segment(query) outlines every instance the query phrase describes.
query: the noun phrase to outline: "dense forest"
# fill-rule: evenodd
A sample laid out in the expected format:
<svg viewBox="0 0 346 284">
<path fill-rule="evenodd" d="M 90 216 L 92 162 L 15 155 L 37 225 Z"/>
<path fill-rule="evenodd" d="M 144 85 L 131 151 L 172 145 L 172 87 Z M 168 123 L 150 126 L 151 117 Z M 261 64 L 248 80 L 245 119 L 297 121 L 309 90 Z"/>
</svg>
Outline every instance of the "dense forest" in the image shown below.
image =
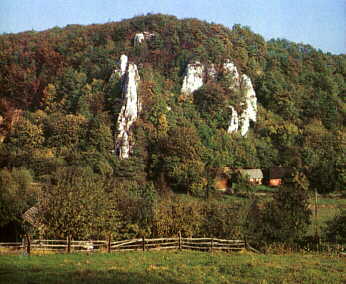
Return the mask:
<svg viewBox="0 0 346 284">
<path fill-rule="evenodd" d="M 238 234 L 237 227 L 226 226 L 240 219 L 242 210 L 235 204 L 218 204 L 214 201 L 206 202 L 206 192 L 213 192 L 213 180 L 221 168 L 266 168 L 274 166 L 290 167 L 297 170 L 307 189 L 325 193 L 346 190 L 345 181 L 346 55 L 336 55 L 325 53 L 310 46 L 281 39 L 266 41 L 247 27 L 236 25 L 231 28 L 194 19 L 178 19 L 173 16 L 155 14 L 99 25 L 82 26 L 74 25 L 38 32 L 32 31 L 16 34 L 2 34 L 0 38 L 0 228 L 14 223 L 22 224 L 21 214 L 33 206 L 39 207 L 42 224 L 56 235 L 73 234 L 87 236 L 100 234 L 110 226 L 125 235 L 170 235 L 182 231 L 189 236 L 208 232 L 221 235 Z M 187 100 L 180 92 L 187 65 L 192 62 L 213 63 L 218 70 L 226 59 L 231 59 L 241 74 L 246 74 L 251 78 L 258 100 L 258 117 L 246 136 L 227 132 L 230 115 L 229 105 L 239 100 L 240 93 L 228 88 L 228 77 L 221 74 L 215 81 L 209 80 Z M 123 101 L 121 81 L 112 77 L 122 54 L 126 54 L 131 62 L 136 63 L 141 78 L 138 92 L 142 102 L 142 112 L 132 128 L 135 142 L 129 159 L 121 159 L 116 155 L 115 146 L 118 118 Z M 134 43 L 135 33 L 148 32 L 155 35 L 139 45 Z M 198 199 L 183 199 L 184 192 Z M 90 226 L 83 226 L 90 218 L 94 220 Z M 261 210 L 252 204 L 249 210 Z M 208 215 L 208 221 L 199 219 Z"/>
</svg>

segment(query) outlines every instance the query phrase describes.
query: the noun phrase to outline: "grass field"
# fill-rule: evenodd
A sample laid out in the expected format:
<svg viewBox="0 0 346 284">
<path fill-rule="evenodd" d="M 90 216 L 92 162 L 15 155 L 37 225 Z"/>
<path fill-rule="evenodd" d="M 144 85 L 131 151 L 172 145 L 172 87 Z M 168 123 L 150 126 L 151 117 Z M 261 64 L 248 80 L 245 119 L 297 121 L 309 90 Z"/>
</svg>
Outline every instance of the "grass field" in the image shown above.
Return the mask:
<svg viewBox="0 0 346 284">
<path fill-rule="evenodd" d="M 320 196 L 318 199 L 318 203 L 317 222 L 318 228 L 321 229 L 325 226 L 327 221 L 331 220 L 336 215 L 343 209 L 346 209 L 346 198 L 342 198 L 337 196 Z M 316 220 L 313 214 L 312 219 L 312 223 L 309 229 L 309 234 L 313 234 L 313 233 L 315 229 L 315 224 Z M 311 199 L 311 209 L 314 214 L 314 201 L 315 200 Z"/>
<path fill-rule="evenodd" d="M 311 283 L 315 284 L 340 283 L 346 283 L 346 259 L 334 256 L 291 254 L 293 255 L 255 255 L 242 253 L 236 254 L 228 254 L 224 253 L 214 254 L 198 252 L 184 252 L 168 251 L 164 252 L 138 252 L 110 254 L 77 254 L 35 255 L 31 256 L 17 255 L 0 255 L 0 283 L 131 283 L 171 283 L 175 284 L 190 283 L 267 283 Z"/>
</svg>

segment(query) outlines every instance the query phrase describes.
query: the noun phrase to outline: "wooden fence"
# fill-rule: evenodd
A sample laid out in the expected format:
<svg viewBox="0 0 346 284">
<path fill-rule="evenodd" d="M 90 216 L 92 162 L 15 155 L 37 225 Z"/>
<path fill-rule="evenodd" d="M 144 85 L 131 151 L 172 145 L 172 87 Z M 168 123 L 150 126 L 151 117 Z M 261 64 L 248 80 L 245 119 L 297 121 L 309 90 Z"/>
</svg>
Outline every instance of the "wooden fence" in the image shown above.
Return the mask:
<svg viewBox="0 0 346 284">
<path fill-rule="evenodd" d="M 35 239 L 31 240 L 28 236 L 21 242 L 13 243 L 0 243 L 0 248 L 4 248 L 16 250 L 24 250 L 28 254 L 35 250 L 43 251 L 72 252 L 94 252 L 101 251 L 108 252 L 131 251 L 176 250 L 183 250 L 218 251 L 237 252 L 245 249 L 257 252 L 243 240 L 231 240 L 212 238 L 182 238 L 184 237 L 160 238 L 149 239 L 143 238 L 133 239 L 117 241 L 113 241 L 109 238 L 108 240 L 100 240 L 80 241 L 72 240 L 68 238 L 65 240 L 53 240 Z"/>
</svg>

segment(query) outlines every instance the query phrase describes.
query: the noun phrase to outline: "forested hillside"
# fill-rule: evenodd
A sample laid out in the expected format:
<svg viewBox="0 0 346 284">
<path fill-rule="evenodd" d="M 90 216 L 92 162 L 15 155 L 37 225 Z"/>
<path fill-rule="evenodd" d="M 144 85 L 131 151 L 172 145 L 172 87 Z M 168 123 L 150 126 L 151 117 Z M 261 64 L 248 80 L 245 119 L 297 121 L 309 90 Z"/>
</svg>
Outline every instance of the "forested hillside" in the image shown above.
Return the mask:
<svg viewBox="0 0 346 284">
<path fill-rule="evenodd" d="M 168 194 L 172 192 L 186 192 L 201 198 L 212 184 L 218 170 L 224 167 L 239 168 L 266 168 L 274 166 L 286 166 L 294 168 L 305 174 L 312 189 L 316 189 L 321 193 L 345 190 L 345 132 L 346 56 L 327 54 L 308 45 L 299 44 L 282 39 L 266 41 L 247 27 L 236 25 L 230 28 L 193 19 L 180 20 L 173 16 L 158 14 L 137 17 L 119 22 L 86 26 L 72 25 L 40 32 L 33 31 L 17 34 L 0 35 L 0 180 L 1 226 L 18 219 L 25 210 L 43 200 L 54 206 L 58 196 L 64 195 L 63 190 L 68 190 L 86 200 L 88 205 L 96 212 L 99 204 L 92 204 L 93 197 L 110 191 L 117 192 L 118 204 L 125 211 L 129 208 L 138 208 L 141 201 L 149 211 L 154 194 Z M 119 133 L 118 118 L 123 102 L 123 84 L 120 78 L 113 75 L 122 54 L 127 54 L 129 62 L 136 64 L 139 74 L 138 95 L 141 99 L 141 112 L 131 127 L 134 136 L 129 158 L 120 159 L 116 150 L 116 138 Z M 222 72 L 222 66 L 227 59 L 233 62 L 240 74 L 245 74 L 251 79 L 257 98 L 257 121 L 250 124 L 250 129 L 245 136 L 227 131 L 232 112 L 229 106 L 239 104 L 242 92 L 230 87 L 229 77 Z M 215 80 L 206 80 L 202 87 L 188 97 L 182 95 L 181 90 L 187 65 L 195 62 L 214 65 L 217 73 Z M 128 217 L 128 225 L 140 221 L 144 227 L 148 214 L 138 213 Z M 134 40 L 137 33 L 150 33 L 146 39 L 139 43 Z M 128 192 L 135 192 L 130 204 L 123 203 Z M 83 184 L 84 194 L 73 190 L 75 184 Z M 102 212 L 109 215 L 113 205 L 105 205 Z M 109 199 L 103 198 L 100 204 L 108 204 Z M 170 215 L 162 209 L 159 213 Z"/>
</svg>

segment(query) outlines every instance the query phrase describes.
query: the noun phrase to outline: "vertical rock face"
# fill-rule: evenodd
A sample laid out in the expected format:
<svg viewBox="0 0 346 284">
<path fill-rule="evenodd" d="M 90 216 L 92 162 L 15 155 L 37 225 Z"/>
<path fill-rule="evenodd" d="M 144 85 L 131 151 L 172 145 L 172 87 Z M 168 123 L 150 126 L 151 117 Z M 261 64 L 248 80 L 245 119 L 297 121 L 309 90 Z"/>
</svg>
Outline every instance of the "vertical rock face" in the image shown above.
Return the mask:
<svg viewBox="0 0 346 284">
<path fill-rule="evenodd" d="M 244 91 L 245 102 L 246 106 L 246 111 L 248 118 L 254 122 L 256 122 L 257 110 L 257 98 L 251 80 L 247 75 L 243 74 L 242 77 L 242 87 Z"/>
<path fill-rule="evenodd" d="M 122 54 L 118 63 L 118 67 L 115 69 L 113 74 L 111 78 L 111 80 L 115 80 L 113 79 L 118 78 L 124 79 L 123 78 L 125 74 L 128 62 L 128 57 L 124 54 Z"/>
<path fill-rule="evenodd" d="M 120 58 L 120 67 L 121 77 L 125 75 L 123 74 L 125 74 L 128 62 L 128 57 L 124 54 L 122 54 Z"/>
<path fill-rule="evenodd" d="M 232 115 L 229 126 L 228 131 L 230 133 L 239 131 L 242 136 L 246 135 L 249 129 L 250 125 L 250 121 L 256 122 L 257 110 L 257 100 L 255 92 L 252 85 L 251 79 L 246 75 L 239 76 L 239 73 L 235 65 L 230 60 L 226 60 L 223 67 L 225 72 L 229 73 L 232 77 L 233 82 L 229 89 L 241 89 L 243 96 L 243 101 L 241 105 L 244 109 L 239 116 L 235 109 L 231 106 L 232 111 Z"/>
<path fill-rule="evenodd" d="M 239 123 L 239 119 L 237 111 L 235 110 L 233 106 L 229 106 L 229 107 L 232 111 L 231 118 L 230 123 L 229 121 L 228 133 L 232 133 L 233 132 L 238 131 Z"/>
<path fill-rule="evenodd" d="M 251 80 L 247 75 L 243 74 L 241 77 L 241 86 L 243 93 L 242 91 L 244 98 L 243 96 L 244 103 L 243 101 L 242 106 L 245 107 L 245 108 L 240 115 L 239 120 L 240 135 L 244 136 L 246 135 L 250 127 L 250 121 L 256 122 L 257 112 L 257 100 L 255 92 L 253 88 Z M 229 128 L 228 132 L 235 132 L 233 131 L 235 130 L 231 131 L 230 128 Z"/>
<path fill-rule="evenodd" d="M 134 44 L 135 46 L 138 45 L 142 44 L 145 40 L 149 40 L 153 38 L 154 36 L 155 38 L 155 34 L 148 32 L 142 32 L 144 33 L 139 33 L 135 34 L 134 40 Z"/>
<path fill-rule="evenodd" d="M 257 100 L 255 92 L 253 88 L 251 80 L 248 76 L 244 74 L 240 76 L 236 66 L 233 62 L 228 59 L 223 64 L 223 73 L 230 78 L 231 82 L 229 88 L 232 90 L 240 90 L 243 96 L 241 106 L 243 110 L 239 113 L 235 110 L 234 106 L 230 106 L 232 113 L 228 129 L 228 133 L 238 132 L 239 130 L 242 137 L 246 135 L 249 129 L 251 121 L 256 122 L 257 110 Z M 202 87 L 205 73 L 205 67 L 198 60 L 197 62 L 188 64 L 181 91 L 182 94 L 188 95 Z M 210 64 L 206 70 L 207 79 L 216 80 L 218 75 L 216 70 L 214 64 Z"/>
<path fill-rule="evenodd" d="M 188 64 L 185 76 L 184 75 L 183 83 L 181 91 L 181 93 L 188 95 L 192 93 L 198 89 L 203 86 L 204 71 L 204 67 L 201 63 L 197 61 L 197 62 L 189 64 Z"/>
<path fill-rule="evenodd" d="M 224 72 L 229 76 L 231 76 L 232 81 L 233 79 L 233 83 L 230 87 L 231 89 L 238 88 L 239 88 L 240 84 L 240 79 L 239 74 L 237 68 L 234 63 L 227 59 L 223 65 Z"/>
<path fill-rule="evenodd" d="M 124 77 L 124 81 L 123 92 L 124 102 L 118 117 L 118 134 L 116 138 L 116 152 L 120 159 L 125 159 L 129 158 L 131 150 L 133 146 L 133 141 L 131 128 L 133 124 L 137 119 L 139 115 L 141 109 L 141 105 L 139 100 L 137 91 L 138 83 L 140 79 L 137 67 L 135 64 L 131 63 L 127 65 L 127 70 Z"/>
<path fill-rule="evenodd" d="M 143 41 L 144 43 L 145 37 L 143 33 L 138 33 L 136 34 L 135 35 L 134 40 L 134 44 L 135 46 L 141 44 Z"/>
</svg>

